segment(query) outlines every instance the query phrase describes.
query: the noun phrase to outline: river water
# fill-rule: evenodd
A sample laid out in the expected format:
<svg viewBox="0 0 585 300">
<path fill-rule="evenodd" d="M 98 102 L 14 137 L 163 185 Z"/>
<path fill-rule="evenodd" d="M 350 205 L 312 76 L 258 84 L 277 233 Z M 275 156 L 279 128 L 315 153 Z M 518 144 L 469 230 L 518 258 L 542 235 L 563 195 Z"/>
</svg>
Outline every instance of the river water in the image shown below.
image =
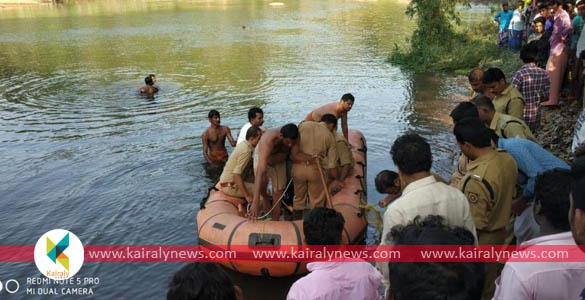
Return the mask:
<svg viewBox="0 0 585 300">
<path fill-rule="evenodd" d="M 404 16 L 405 4 L 395 0 L 367 1 L 316 0 L 283 2 L 281 6 L 262 0 L 222 1 L 177 1 L 108 0 L 83 2 L 70 5 L 0 10 L 0 224 L 1 244 L 34 244 L 43 233 L 58 228 L 71 230 L 86 244 L 197 244 L 197 229 L 194 221 L 199 205 L 215 176 L 205 169 L 200 136 L 208 125 L 207 112 L 214 108 L 222 113 L 222 123 L 232 128 L 234 136 L 246 121 L 246 112 L 252 106 L 261 106 L 265 112 L 265 125 L 271 127 L 301 120 L 310 109 L 336 100 L 349 91 L 357 98 L 349 117 L 349 127 L 364 132 L 368 144 L 369 203 L 376 203 L 382 197 L 374 191 L 373 178 L 381 169 L 394 169 L 389 154 L 390 145 L 396 137 L 408 131 L 418 132 L 432 143 L 435 172 L 448 177 L 451 166 L 450 155 L 454 148 L 448 113 L 454 104 L 453 93 L 462 91 L 453 81 L 430 75 L 413 75 L 385 62 L 395 43 L 403 43 L 415 24 Z M 159 299 L 164 297 L 168 280 L 183 263 L 85 263 L 77 277 L 100 277 L 100 283 L 92 285 L 95 299 Z M 244 290 L 247 299 L 283 299 L 292 279 L 260 279 L 232 274 Z M 0 281 L 13 277 L 21 282 L 21 290 L 10 299 L 25 298 L 26 278 L 41 276 L 33 263 L 2 263 Z M 148 73 L 156 73 L 161 90 L 153 100 L 136 94 Z M 368 243 L 375 243 L 377 236 L 372 227 L 369 231 Z M 1 300 L 8 295 L 0 291 Z"/>
</svg>

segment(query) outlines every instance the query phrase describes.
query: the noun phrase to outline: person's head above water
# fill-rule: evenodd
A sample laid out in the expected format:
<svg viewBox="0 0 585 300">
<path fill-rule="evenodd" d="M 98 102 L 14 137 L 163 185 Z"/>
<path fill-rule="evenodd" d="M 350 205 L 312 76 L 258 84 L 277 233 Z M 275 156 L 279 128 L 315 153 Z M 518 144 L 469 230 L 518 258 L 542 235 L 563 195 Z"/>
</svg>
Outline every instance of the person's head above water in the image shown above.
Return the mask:
<svg viewBox="0 0 585 300">
<path fill-rule="evenodd" d="M 306 245 L 340 245 L 345 222 L 343 216 L 335 210 L 323 207 L 319 207 L 311 210 L 306 216 L 303 221 L 303 230 L 305 237 Z"/>
<path fill-rule="evenodd" d="M 399 176 L 396 172 L 388 170 L 383 170 L 376 175 L 375 180 L 375 187 L 378 193 L 383 194 L 392 193 L 396 189 L 400 190 Z"/>
<path fill-rule="evenodd" d="M 225 300 L 243 300 L 243 294 L 240 288 L 233 283 L 226 273 L 218 264 L 210 262 L 196 262 L 188 264 L 175 273 L 169 284 L 167 295 L 167 300 L 214 300 L 218 299 Z"/>
<path fill-rule="evenodd" d="M 469 102 L 462 102 L 460 103 L 451 111 L 450 116 L 452 119 L 454 124 L 466 118 L 477 118 L 479 117 L 476 106 L 472 103 L 468 101 Z"/>
<path fill-rule="evenodd" d="M 281 127 L 280 132 L 280 136 L 283 140 L 283 143 L 289 147 L 291 147 L 295 145 L 298 139 L 299 135 L 299 131 L 297 125 L 290 123 Z"/>
<path fill-rule="evenodd" d="M 355 100 L 354 96 L 350 93 L 347 93 L 342 96 L 340 101 L 342 101 L 343 105 L 343 110 L 349 112 L 352 108 L 355 101 Z"/>
<path fill-rule="evenodd" d="M 145 77 L 145 84 L 149 86 L 155 85 L 153 84 L 156 82 L 156 78 L 155 74 L 149 74 L 149 75 Z"/>
</svg>

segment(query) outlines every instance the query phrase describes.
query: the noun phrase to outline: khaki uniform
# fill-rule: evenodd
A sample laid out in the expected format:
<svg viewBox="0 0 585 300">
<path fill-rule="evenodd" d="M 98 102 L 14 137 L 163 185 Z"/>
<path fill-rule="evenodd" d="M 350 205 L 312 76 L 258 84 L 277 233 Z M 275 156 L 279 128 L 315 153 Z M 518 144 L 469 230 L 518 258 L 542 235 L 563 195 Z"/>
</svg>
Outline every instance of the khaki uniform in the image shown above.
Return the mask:
<svg viewBox="0 0 585 300">
<path fill-rule="evenodd" d="M 516 137 L 525 138 L 537 142 L 536 138 L 531 131 L 524 121 L 515 117 L 497 112 L 495 112 L 494 116 L 490 124 L 490 129 L 494 130 L 497 135 L 503 138 L 509 138 Z"/>
<path fill-rule="evenodd" d="M 334 135 L 328 129 L 323 122 L 304 121 L 299 126 L 299 135 L 300 133 L 299 147 L 301 152 L 308 155 L 325 155 L 320 162 L 322 168 L 327 169 L 336 168 L 338 159 L 336 143 Z M 306 208 L 306 198 L 309 198 L 311 208 L 325 206 L 325 189 L 328 187 L 324 187 L 319 172 L 318 167 L 316 163 L 304 164 L 306 163 L 294 163 L 292 169 L 292 175 L 294 182 L 294 195 L 293 206 L 295 210 L 302 210 Z M 326 181 L 327 179 L 327 170 L 321 170 Z"/>
<path fill-rule="evenodd" d="M 244 193 L 237 186 L 234 181 L 234 174 L 238 174 L 243 177 L 245 188 L 247 189 L 248 195 L 252 195 L 254 184 L 250 182 L 246 182 L 245 179 L 250 179 L 248 175 L 251 174 L 252 164 L 252 155 L 254 147 L 250 145 L 248 141 L 246 141 L 237 145 L 233 152 L 229 157 L 227 162 L 220 177 L 220 190 L 227 195 L 235 197 L 244 198 Z"/>
<path fill-rule="evenodd" d="M 355 160 L 352 154 L 349 143 L 342 134 L 336 131 L 335 136 L 337 153 L 338 157 L 337 166 L 342 167 L 346 165 L 351 165 L 352 169 L 355 163 Z"/>
<path fill-rule="evenodd" d="M 523 121 L 524 115 L 524 111 L 525 101 L 523 96 L 512 84 L 508 84 L 510 85 L 503 91 L 501 95 L 496 96 L 493 100 L 493 102 L 496 111 L 505 114 L 513 116 Z"/>
<path fill-rule="evenodd" d="M 468 163 L 466 175 L 460 183 L 459 188 L 466 196 L 470 204 L 471 211 L 477 231 L 478 240 L 480 245 L 503 245 L 508 235 L 512 201 L 515 195 L 515 189 L 517 173 L 517 165 L 512 156 L 502 150 L 496 150 Z M 502 269 L 502 265 L 498 263 L 486 263 L 486 275 L 482 299 L 491 299 L 495 290 L 495 281 Z"/>
<path fill-rule="evenodd" d="M 467 166 L 469 162 L 469 159 L 462 153 L 460 153 L 456 170 L 454 172 L 452 175 L 450 185 L 454 187 L 459 187 L 460 183 L 465 175 L 467 170 Z"/>
<path fill-rule="evenodd" d="M 287 181 L 286 172 L 286 162 L 284 161 L 273 165 L 267 164 L 266 169 L 266 175 L 269 179 L 272 185 L 273 191 L 280 191 L 284 190 Z M 253 161 L 254 171 L 257 169 L 259 157 L 259 147 L 256 147 L 254 151 L 253 157 Z"/>
</svg>

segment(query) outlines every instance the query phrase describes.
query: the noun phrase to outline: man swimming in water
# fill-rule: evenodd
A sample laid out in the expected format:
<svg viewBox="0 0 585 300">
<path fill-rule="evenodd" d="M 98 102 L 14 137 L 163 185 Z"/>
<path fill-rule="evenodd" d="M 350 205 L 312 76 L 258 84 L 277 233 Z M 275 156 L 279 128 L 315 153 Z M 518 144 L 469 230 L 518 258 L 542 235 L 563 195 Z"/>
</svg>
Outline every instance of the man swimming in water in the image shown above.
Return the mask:
<svg viewBox="0 0 585 300">
<path fill-rule="evenodd" d="M 311 112 L 305 117 L 305 121 L 311 121 L 320 122 L 322 117 L 327 114 L 333 114 L 337 119 L 341 119 L 341 124 L 343 135 L 349 142 L 348 133 L 347 114 L 351 109 L 353 105 L 355 100 L 353 95 L 349 93 L 342 95 L 340 102 L 327 104 L 316 109 Z"/>
<path fill-rule="evenodd" d="M 203 152 L 205 158 L 209 163 L 214 164 L 222 163 L 227 161 L 228 155 L 225 145 L 226 136 L 232 147 L 236 147 L 236 142 L 232 136 L 229 127 L 220 125 L 220 113 L 216 110 L 211 110 L 208 115 L 211 126 L 206 129 L 202 136 Z"/>
<path fill-rule="evenodd" d="M 145 83 L 146 85 L 140 89 L 140 93 L 145 94 L 153 94 L 158 92 L 158 87 L 154 86 L 155 82 L 156 82 L 156 78 L 155 74 L 149 74 L 145 79 Z"/>
</svg>

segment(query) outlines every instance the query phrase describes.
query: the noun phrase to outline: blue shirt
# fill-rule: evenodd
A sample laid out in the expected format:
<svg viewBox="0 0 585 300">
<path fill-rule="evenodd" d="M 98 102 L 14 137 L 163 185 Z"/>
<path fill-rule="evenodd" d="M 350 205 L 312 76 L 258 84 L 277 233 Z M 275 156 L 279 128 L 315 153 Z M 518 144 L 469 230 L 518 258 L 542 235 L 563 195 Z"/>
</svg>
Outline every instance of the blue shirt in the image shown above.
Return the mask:
<svg viewBox="0 0 585 300">
<path fill-rule="evenodd" d="M 573 18 L 572 25 L 573 28 L 571 40 L 571 49 L 576 49 L 581 33 L 582 29 L 584 25 L 584 21 L 582 17 L 578 15 Z"/>
<path fill-rule="evenodd" d="M 504 30 L 508 30 L 509 28 L 510 23 L 513 16 L 513 11 L 509 10 L 507 12 L 503 11 L 500 12 L 496 15 L 494 19 L 495 21 L 499 21 L 499 25 L 500 31 Z"/>
<path fill-rule="evenodd" d="M 540 174 L 556 168 L 570 169 L 569 165 L 546 150 L 536 143 L 526 139 L 520 138 L 512 138 L 508 139 L 500 138 L 498 142 L 498 148 L 506 150 L 515 160 L 517 162 L 518 170 L 524 174 L 529 179 L 524 189 L 523 196 L 529 198 L 533 196 L 536 177 Z"/>
</svg>

